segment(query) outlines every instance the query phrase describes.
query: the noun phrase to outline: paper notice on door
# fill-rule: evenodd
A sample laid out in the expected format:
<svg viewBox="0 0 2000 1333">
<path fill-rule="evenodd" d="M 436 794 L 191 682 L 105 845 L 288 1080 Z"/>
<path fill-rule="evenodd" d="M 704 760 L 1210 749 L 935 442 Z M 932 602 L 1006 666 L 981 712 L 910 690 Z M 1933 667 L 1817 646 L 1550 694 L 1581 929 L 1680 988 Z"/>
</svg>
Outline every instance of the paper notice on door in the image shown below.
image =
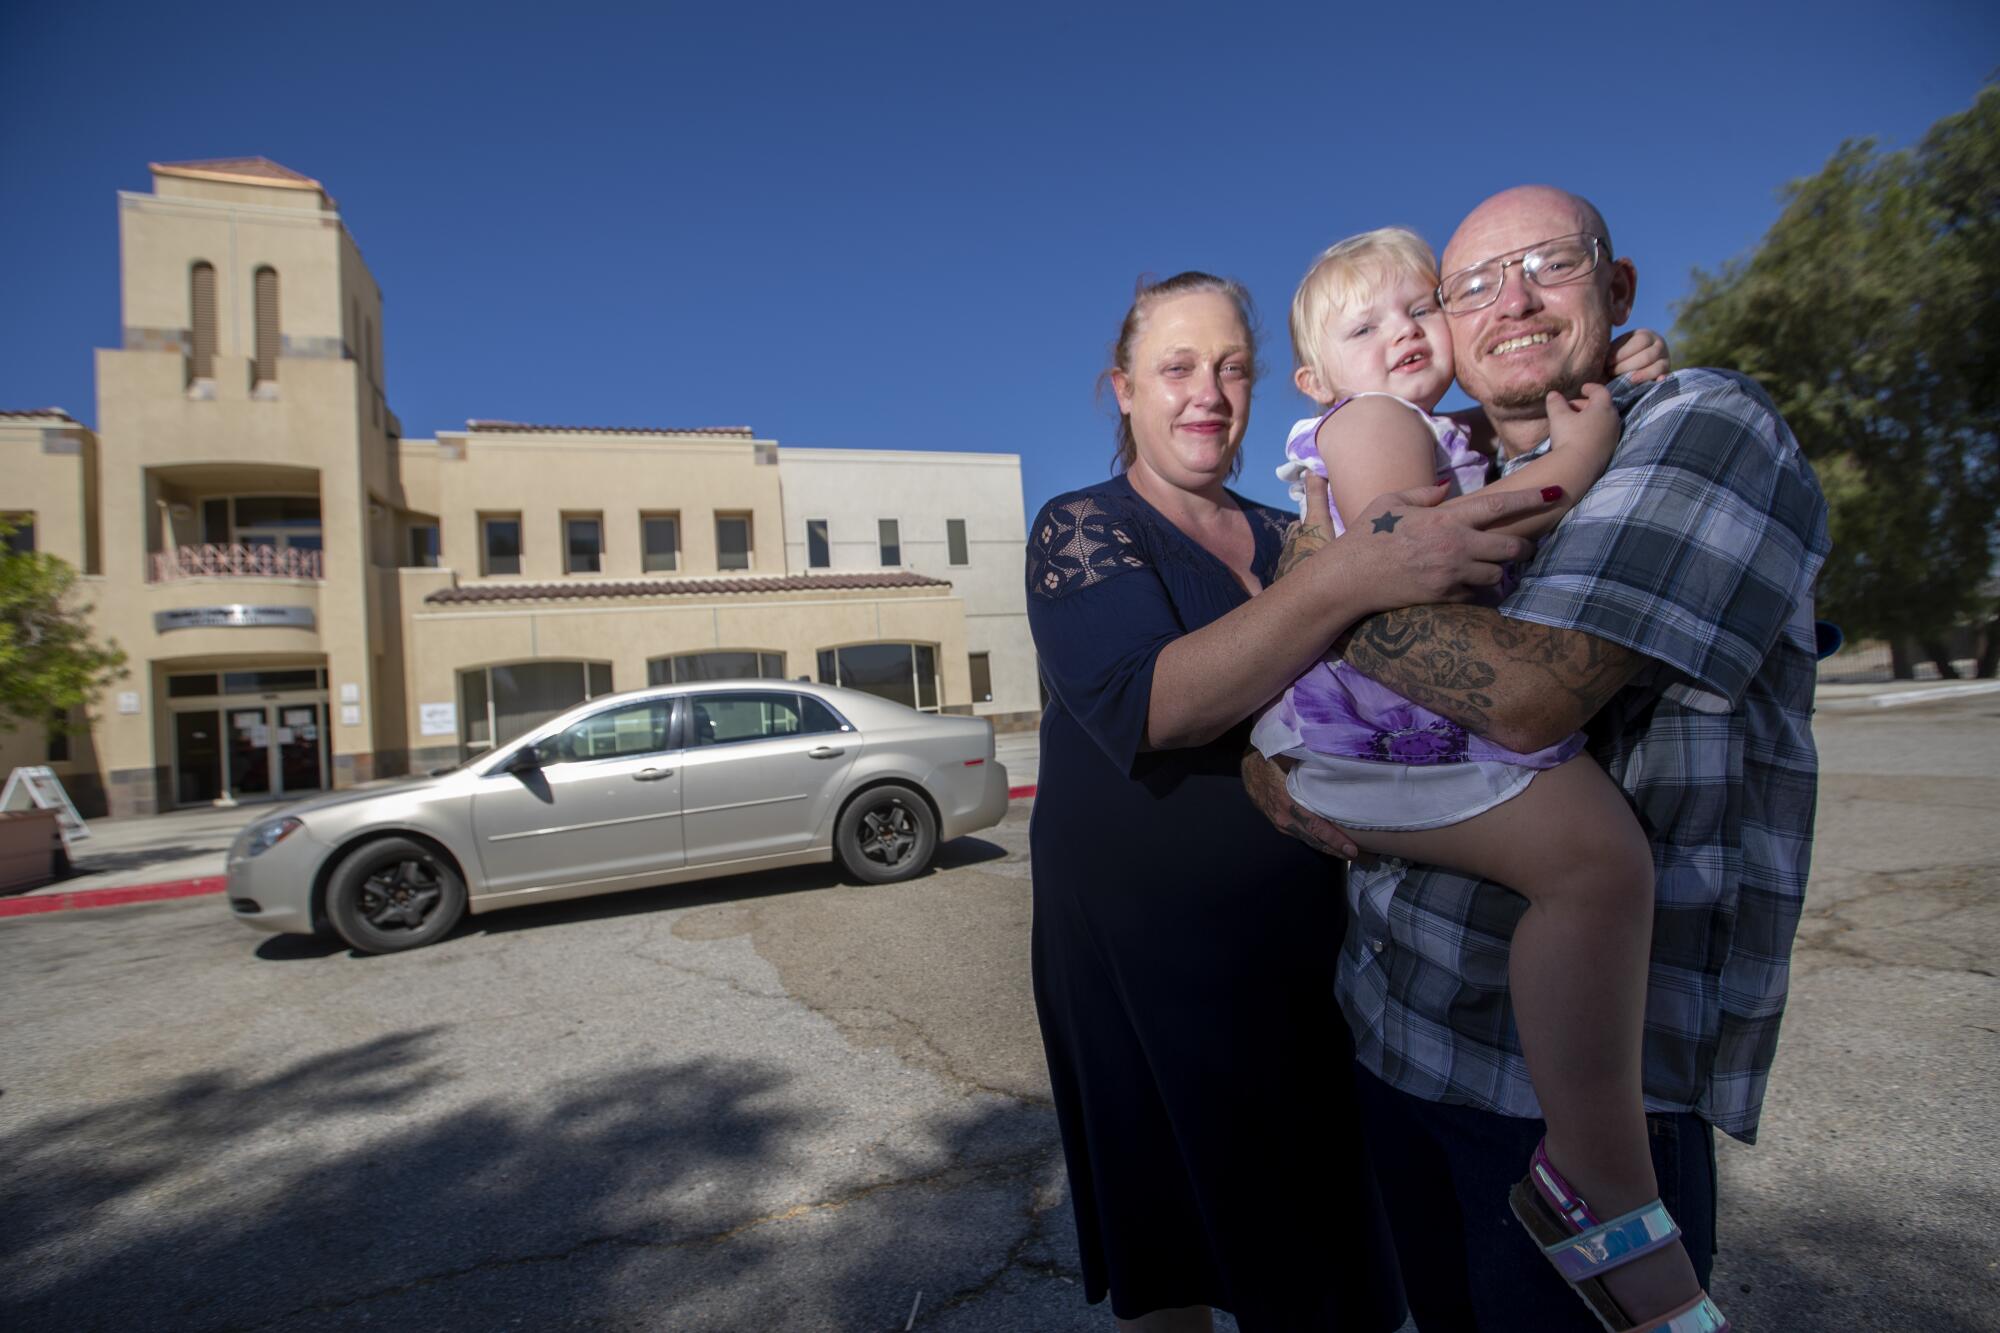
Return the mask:
<svg viewBox="0 0 2000 1333">
<path fill-rule="evenodd" d="M 261 714 L 251 712 L 236 714 L 233 719 L 233 724 L 238 731 L 252 731 L 262 725 Z"/>
<path fill-rule="evenodd" d="M 269 745 L 269 728 L 262 723 L 258 723 L 248 730 L 247 736 L 248 742 L 251 746 L 261 748 Z"/>
<path fill-rule="evenodd" d="M 294 729 L 287 726 L 281 726 L 275 729 L 276 742 L 281 746 L 293 744 L 294 740 Z"/>
<path fill-rule="evenodd" d="M 288 708 L 283 710 L 283 722 L 286 727 L 295 728 L 311 726 L 314 721 L 314 710 L 310 708 Z"/>
</svg>

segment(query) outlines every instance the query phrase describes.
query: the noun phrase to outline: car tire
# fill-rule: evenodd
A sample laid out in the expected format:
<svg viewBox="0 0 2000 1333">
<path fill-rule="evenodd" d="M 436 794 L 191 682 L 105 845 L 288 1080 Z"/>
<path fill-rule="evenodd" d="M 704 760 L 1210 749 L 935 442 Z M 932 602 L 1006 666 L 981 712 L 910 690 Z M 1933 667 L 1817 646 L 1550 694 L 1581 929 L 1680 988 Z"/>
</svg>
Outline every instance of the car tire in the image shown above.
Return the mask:
<svg viewBox="0 0 2000 1333">
<path fill-rule="evenodd" d="M 369 841 L 348 855 L 336 868 L 327 886 L 325 911 L 336 932 L 357 951 L 370 954 L 390 953 L 430 945 L 447 934 L 464 914 L 467 894 L 464 881 L 450 861 L 429 846 L 407 838 L 389 837 Z"/>
<path fill-rule="evenodd" d="M 937 848 L 937 827 L 926 800 L 915 791 L 897 784 L 868 789 L 853 800 L 842 814 L 835 832 L 835 848 L 848 873 L 864 882 L 879 884 L 907 880 L 926 871 Z"/>
</svg>

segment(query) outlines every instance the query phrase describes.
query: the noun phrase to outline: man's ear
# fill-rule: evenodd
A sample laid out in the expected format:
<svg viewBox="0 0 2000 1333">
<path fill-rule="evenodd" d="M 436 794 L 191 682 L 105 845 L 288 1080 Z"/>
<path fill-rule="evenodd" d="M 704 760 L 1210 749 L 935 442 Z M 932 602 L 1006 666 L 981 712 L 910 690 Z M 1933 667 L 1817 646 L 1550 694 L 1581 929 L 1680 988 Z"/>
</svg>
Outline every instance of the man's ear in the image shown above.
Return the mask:
<svg viewBox="0 0 2000 1333">
<path fill-rule="evenodd" d="M 1615 328 L 1624 324 L 1629 319 L 1636 295 L 1637 276 L 1635 263 L 1629 258 L 1614 259 L 1611 268 L 1609 296 L 1610 302 L 1611 326 Z"/>
</svg>

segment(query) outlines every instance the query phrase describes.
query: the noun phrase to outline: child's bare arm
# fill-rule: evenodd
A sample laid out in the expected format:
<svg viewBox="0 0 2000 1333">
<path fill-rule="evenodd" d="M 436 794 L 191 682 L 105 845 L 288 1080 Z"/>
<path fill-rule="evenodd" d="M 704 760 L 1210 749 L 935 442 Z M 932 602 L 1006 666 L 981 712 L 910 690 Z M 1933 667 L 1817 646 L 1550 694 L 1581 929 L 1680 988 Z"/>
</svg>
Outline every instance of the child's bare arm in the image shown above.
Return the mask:
<svg viewBox="0 0 2000 1333">
<path fill-rule="evenodd" d="M 1606 370 L 1607 379 L 1628 375 L 1634 382 L 1647 382 L 1664 378 L 1672 370 L 1669 346 L 1663 336 L 1651 329 L 1638 328 L 1621 335 L 1611 343 Z"/>
<path fill-rule="evenodd" d="M 1322 423 L 1315 441 L 1328 472 L 1329 497 L 1345 525 L 1351 527 L 1373 500 L 1386 493 L 1428 487 L 1436 483 L 1435 439 L 1425 421 L 1405 404 L 1387 397 L 1371 396 L 1352 400 Z"/>
<path fill-rule="evenodd" d="M 1491 530 L 1532 539 L 1544 535 L 1604 472 L 1622 431 L 1621 423 L 1608 391 L 1598 384 L 1585 385 L 1582 400 L 1572 401 L 1553 391 L 1547 400 L 1552 445 L 1547 453 L 1469 496 L 1456 497 L 1440 507 L 1466 503 L 1485 493 L 1561 488 L 1561 498 L 1553 508 L 1492 525 Z"/>
</svg>

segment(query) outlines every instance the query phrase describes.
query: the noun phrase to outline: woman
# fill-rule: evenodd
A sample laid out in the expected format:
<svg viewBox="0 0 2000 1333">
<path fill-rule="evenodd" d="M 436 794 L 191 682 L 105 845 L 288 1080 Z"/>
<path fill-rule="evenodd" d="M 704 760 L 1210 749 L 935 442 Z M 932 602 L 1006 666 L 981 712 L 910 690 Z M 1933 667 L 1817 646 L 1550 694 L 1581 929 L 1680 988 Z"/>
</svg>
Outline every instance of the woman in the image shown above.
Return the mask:
<svg viewBox="0 0 2000 1333">
<path fill-rule="evenodd" d="M 1357 620 L 1382 609 L 1453 599 L 1498 580 L 1498 562 L 1525 555 L 1525 542 L 1473 530 L 1426 507 L 1441 491 L 1384 497 L 1366 510 L 1371 519 L 1273 582 L 1288 516 L 1227 491 L 1248 420 L 1256 354 L 1247 294 L 1233 282 L 1187 272 L 1139 290 L 1115 344 L 1109 377 L 1121 411 L 1117 476 L 1048 502 L 1029 529 L 1029 615 L 1051 699 L 1041 729 L 1041 783 L 1032 820 L 1034 982 L 1080 1236 L 1088 1300 L 1110 1296 L 1121 1326 L 1156 1332 L 1210 1328 L 1209 1307 L 1233 1310 L 1244 1330 L 1394 1329 L 1403 1319 L 1399 1284 L 1354 1130 L 1348 1039 L 1333 997 L 1333 966 L 1346 918 L 1337 865 L 1274 829 L 1250 803 L 1237 777 L 1249 718 Z"/>
</svg>

